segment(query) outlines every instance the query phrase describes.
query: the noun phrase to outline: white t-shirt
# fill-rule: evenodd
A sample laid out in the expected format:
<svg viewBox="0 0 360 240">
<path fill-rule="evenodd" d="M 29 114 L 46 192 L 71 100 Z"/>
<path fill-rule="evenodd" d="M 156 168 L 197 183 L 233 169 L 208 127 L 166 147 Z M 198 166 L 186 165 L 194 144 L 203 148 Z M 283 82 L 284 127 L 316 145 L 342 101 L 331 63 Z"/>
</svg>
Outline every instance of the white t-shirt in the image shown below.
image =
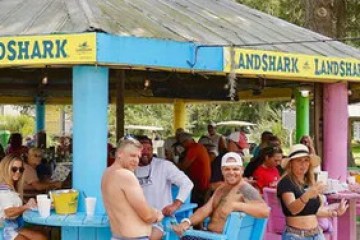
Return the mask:
<svg viewBox="0 0 360 240">
<path fill-rule="evenodd" d="M 144 192 L 144 194 L 149 204 L 153 207 L 160 210 L 173 202 L 171 190 L 172 185 L 175 185 L 179 187 L 179 191 L 176 198 L 182 202 L 186 200 L 190 194 L 193 187 L 193 184 L 189 178 L 171 162 L 166 160 L 153 157 L 152 162 L 148 165 L 139 167 L 135 170 L 135 174 L 139 180 L 141 186 Z"/>
<path fill-rule="evenodd" d="M 19 195 L 19 194 L 12 190 L 8 190 L 0 189 L 0 222 L 2 222 L 4 221 L 6 217 L 4 211 L 6 209 L 12 207 L 18 207 L 22 206 L 22 201 Z"/>
</svg>

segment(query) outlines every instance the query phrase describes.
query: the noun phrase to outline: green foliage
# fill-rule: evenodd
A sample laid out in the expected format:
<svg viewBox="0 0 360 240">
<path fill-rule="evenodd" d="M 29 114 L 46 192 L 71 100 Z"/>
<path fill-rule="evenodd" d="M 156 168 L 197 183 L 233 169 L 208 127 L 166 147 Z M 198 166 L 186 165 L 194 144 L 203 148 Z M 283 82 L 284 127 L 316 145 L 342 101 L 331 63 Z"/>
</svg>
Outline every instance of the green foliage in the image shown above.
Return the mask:
<svg viewBox="0 0 360 240">
<path fill-rule="evenodd" d="M 160 132 L 162 137 L 172 135 L 173 117 L 173 106 L 169 104 L 152 104 L 150 105 L 125 105 L 125 125 L 138 125 L 159 126 L 164 128 L 165 130 Z M 109 120 L 109 130 L 111 134 L 115 137 L 116 117 L 116 109 L 114 105 L 110 105 L 108 110 Z M 131 130 L 131 134 L 150 134 L 150 132 L 146 132 Z"/>
<path fill-rule="evenodd" d="M 305 7 L 304 0 L 270 0 L 266 1 L 262 0 L 236 0 L 240 3 L 261 11 L 272 15 L 278 17 L 287 21 L 303 27 L 305 26 L 305 15 L 306 11 Z M 360 19 L 360 0 L 346 0 L 346 14 L 345 27 L 346 37 L 360 37 L 360 29 L 359 25 Z M 351 40 L 345 43 L 358 47 L 360 47 L 360 40 Z"/>
<path fill-rule="evenodd" d="M 13 133 L 15 132 L 19 132 L 20 133 L 24 136 L 31 135 L 33 135 L 34 131 L 35 121 L 33 117 L 26 115 L 21 115 L 17 116 L 0 116 L 1 126 L 1 130 L 8 130 Z"/>
</svg>

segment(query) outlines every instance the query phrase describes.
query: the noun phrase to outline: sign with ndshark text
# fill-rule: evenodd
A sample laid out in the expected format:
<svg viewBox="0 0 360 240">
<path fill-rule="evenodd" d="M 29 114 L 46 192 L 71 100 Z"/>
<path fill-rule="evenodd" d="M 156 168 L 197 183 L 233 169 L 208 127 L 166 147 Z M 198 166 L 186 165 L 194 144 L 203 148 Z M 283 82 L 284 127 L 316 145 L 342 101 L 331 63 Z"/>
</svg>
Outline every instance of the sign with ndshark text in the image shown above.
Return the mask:
<svg viewBox="0 0 360 240">
<path fill-rule="evenodd" d="M 34 36 L 4 37 L 0 37 L 0 67 L 28 65 L 39 65 L 62 64 L 88 64 L 95 63 L 96 59 L 96 33 L 86 33 L 82 34 L 65 34 L 43 35 Z"/>
</svg>

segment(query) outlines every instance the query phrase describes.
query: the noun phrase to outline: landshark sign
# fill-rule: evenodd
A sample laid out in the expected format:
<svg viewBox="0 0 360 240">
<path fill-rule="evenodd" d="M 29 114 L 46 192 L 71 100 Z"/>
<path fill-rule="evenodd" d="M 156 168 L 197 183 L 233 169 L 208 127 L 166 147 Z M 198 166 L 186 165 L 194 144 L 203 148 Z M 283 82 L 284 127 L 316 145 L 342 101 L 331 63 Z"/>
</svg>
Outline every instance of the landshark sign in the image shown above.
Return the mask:
<svg viewBox="0 0 360 240">
<path fill-rule="evenodd" d="M 270 78 L 299 79 L 317 79 L 340 80 L 345 80 L 360 81 L 360 59 L 342 58 L 333 58 L 318 56 L 307 55 L 269 51 L 253 50 L 236 48 L 234 49 L 235 53 L 233 59 L 233 69 L 231 69 L 231 49 L 227 47 L 224 50 L 224 71 L 227 72 L 234 71 L 238 74 L 255 75 L 260 75 L 269 76 Z"/>
<path fill-rule="evenodd" d="M 24 65 L 37 65 L 60 64 L 85 64 L 94 63 L 96 60 L 96 33 L 86 33 L 82 34 L 64 34 L 48 35 L 32 36 L 10 37 L 0 37 L 0 67 Z"/>
</svg>

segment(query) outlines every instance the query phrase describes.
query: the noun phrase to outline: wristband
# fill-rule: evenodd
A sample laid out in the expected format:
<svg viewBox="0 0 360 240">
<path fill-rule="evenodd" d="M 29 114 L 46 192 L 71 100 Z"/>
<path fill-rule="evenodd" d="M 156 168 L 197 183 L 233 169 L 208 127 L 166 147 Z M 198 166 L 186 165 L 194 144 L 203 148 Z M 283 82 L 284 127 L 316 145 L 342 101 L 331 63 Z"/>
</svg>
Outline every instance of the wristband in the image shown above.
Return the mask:
<svg viewBox="0 0 360 240">
<path fill-rule="evenodd" d="M 189 218 L 185 218 L 181 220 L 181 223 L 186 222 L 190 225 L 188 226 L 192 226 L 192 223 L 190 219 Z"/>
</svg>

